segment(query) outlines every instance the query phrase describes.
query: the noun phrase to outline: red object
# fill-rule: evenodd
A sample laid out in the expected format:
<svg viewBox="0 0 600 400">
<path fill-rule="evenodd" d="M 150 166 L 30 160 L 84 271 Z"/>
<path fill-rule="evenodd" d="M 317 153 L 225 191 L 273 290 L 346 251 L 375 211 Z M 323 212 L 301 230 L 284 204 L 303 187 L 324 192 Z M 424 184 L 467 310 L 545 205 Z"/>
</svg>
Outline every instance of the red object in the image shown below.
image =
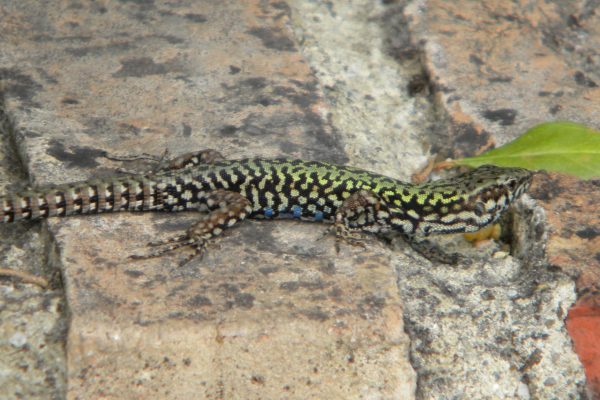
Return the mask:
<svg viewBox="0 0 600 400">
<path fill-rule="evenodd" d="M 578 302 L 569 311 L 566 321 L 566 327 L 574 343 L 574 347 L 577 354 L 585 369 L 589 389 L 592 391 L 594 399 L 600 399 L 600 306 L 586 301 L 585 303 Z"/>
</svg>

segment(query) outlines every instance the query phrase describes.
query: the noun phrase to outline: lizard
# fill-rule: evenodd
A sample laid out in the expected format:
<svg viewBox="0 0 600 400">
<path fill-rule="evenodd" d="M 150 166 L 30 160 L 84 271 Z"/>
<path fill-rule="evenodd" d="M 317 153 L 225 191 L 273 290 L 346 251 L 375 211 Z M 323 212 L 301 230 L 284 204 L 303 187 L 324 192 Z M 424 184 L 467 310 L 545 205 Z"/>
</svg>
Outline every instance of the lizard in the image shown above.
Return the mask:
<svg viewBox="0 0 600 400">
<path fill-rule="evenodd" d="M 281 158 L 277 159 L 250 158 L 228 161 L 216 150 L 203 150 L 178 156 L 166 166 L 150 173 L 118 175 L 112 177 L 34 189 L 0 196 L 1 211 L 0 222 L 6 223 L 47 218 L 124 211 L 202 211 L 202 217 L 183 234 L 162 241 L 148 243 L 156 248 L 144 255 L 130 256 L 134 258 L 157 257 L 182 247 L 191 247 L 194 251 L 182 264 L 203 253 L 208 240 L 247 218 L 292 218 L 333 223 L 337 239 L 356 240 L 356 234 L 369 233 L 383 235 L 393 232 L 401 234 L 413 248 L 427 258 L 454 265 L 461 258 L 459 254 L 447 254 L 425 239 L 428 235 L 476 231 L 496 221 L 505 210 L 528 189 L 533 173 L 525 169 L 486 165 L 454 177 L 418 184 L 408 183 L 354 167 L 334 165 L 324 162 Z"/>
</svg>

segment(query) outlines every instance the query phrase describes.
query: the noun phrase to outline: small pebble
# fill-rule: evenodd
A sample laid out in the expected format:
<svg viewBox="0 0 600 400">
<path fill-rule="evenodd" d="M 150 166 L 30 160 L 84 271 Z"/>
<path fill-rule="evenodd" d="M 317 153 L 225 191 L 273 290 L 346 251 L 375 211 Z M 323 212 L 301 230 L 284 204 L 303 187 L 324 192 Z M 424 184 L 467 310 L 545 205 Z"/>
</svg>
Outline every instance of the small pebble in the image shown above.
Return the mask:
<svg viewBox="0 0 600 400">
<path fill-rule="evenodd" d="M 13 334 L 11 338 L 9 339 L 9 343 L 14 347 L 19 348 L 23 347 L 27 342 L 27 336 L 20 332 L 16 332 L 18 333 Z"/>
</svg>

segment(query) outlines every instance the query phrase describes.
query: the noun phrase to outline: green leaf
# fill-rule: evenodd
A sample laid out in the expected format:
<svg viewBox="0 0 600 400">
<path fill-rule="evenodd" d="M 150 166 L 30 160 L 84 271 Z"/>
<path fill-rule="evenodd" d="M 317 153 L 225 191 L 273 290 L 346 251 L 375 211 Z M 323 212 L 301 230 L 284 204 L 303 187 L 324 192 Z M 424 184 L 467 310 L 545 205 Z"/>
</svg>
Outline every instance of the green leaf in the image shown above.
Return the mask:
<svg viewBox="0 0 600 400">
<path fill-rule="evenodd" d="M 476 167 L 486 164 L 527 168 L 531 170 L 537 170 L 541 169 L 570 174 L 585 179 L 600 177 L 600 132 L 594 130 L 583 125 L 570 122 L 551 122 L 538 125 L 529 130 L 519 138 L 501 147 L 489 151 L 479 156 L 455 160 L 456 164 Z"/>
</svg>

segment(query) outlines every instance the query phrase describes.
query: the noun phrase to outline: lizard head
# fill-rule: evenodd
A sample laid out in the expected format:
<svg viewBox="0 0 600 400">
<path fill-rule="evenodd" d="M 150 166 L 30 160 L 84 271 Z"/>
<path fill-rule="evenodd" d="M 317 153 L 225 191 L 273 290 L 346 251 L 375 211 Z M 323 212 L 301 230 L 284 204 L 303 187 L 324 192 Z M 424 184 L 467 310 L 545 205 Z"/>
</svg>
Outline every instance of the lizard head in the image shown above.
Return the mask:
<svg viewBox="0 0 600 400">
<path fill-rule="evenodd" d="M 462 203 L 461 212 L 468 221 L 465 231 L 476 231 L 484 226 L 497 221 L 503 212 L 528 189 L 533 175 L 531 171 L 522 168 L 504 167 L 485 165 L 462 175 L 454 179 L 462 183 Z"/>
<path fill-rule="evenodd" d="M 416 223 L 415 233 L 425 235 L 436 233 L 469 232 L 476 231 L 487 225 L 496 221 L 506 209 L 526 191 L 530 184 L 533 173 L 527 169 L 499 167 L 490 165 L 486 165 L 452 178 L 430 182 L 416 186 L 413 190 L 424 198 L 406 205 L 409 208 L 420 208 L 420 217 Z"/>
</svg>

